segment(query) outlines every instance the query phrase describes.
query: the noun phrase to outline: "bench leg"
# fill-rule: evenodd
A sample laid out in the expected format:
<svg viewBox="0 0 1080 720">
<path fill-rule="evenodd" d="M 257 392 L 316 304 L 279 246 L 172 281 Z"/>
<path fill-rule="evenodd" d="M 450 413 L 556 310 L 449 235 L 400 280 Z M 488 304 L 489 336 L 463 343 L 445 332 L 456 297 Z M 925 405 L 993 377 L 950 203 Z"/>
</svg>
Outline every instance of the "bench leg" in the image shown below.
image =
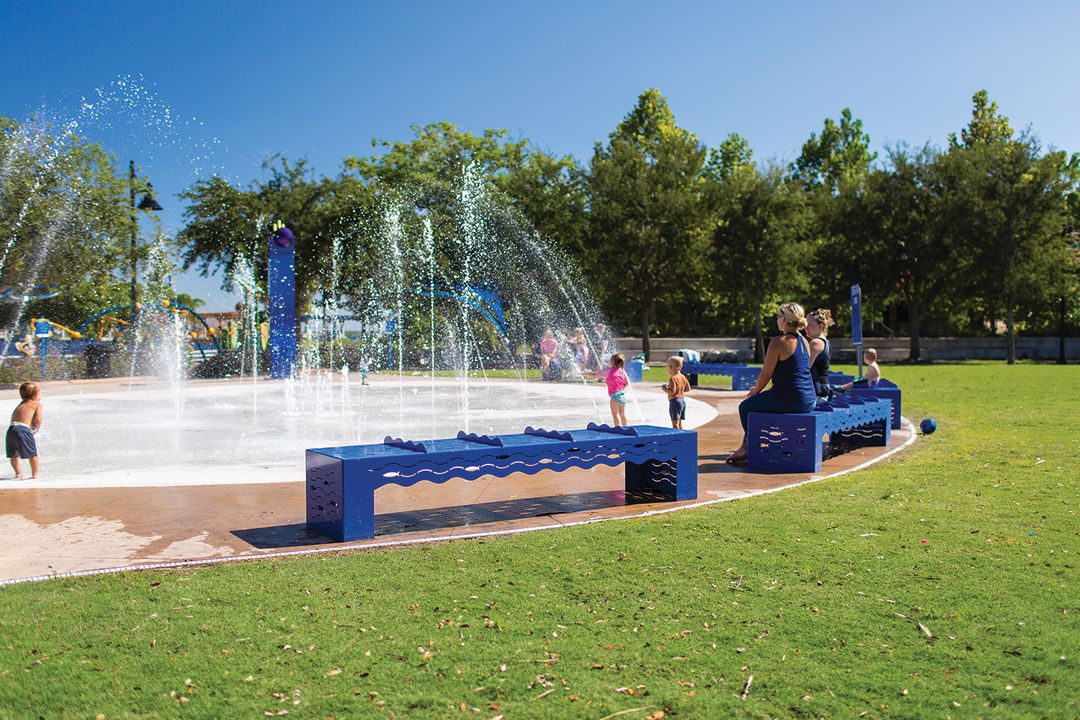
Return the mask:
<svg viewBox="0 0 1080 720">
<path fill-rule="evenodd" d="M 357 482 L 354 486 L 350 486 L 347 494 L 344 508 L 342 541 L 349 541 L 375 538 L 374 488 L 359 487 Z"/>
<path fill-rule="evenodd" d="M 844 450 L 870 446 L 886 446 L 890 443 L 892 423 L 890 419 L 877 421 L 861 427 L 850 430 L 840 431 L 833 433 L 832 442 Z"/>
<path fill-rule="evenodd" d="M 688 432 L 676 442 L 674 457 L 669 460 L 653 460 L 641 463 L 625 462 L 625 488 L 627 492 L 642 490 L 662 493 L 677 501 L 695 499 L 697 495 L 698 469 L 697 432 Z"/>
<path fill-rule="evenodd" d="M 688 382 L 691 387 L 698 387 L 698 373 L 691 373 L 686 375 Z"/>
<path fill-rule="evenodd" d="M 748 417 L 748 466 L 756 470 L 805 473 L 820 472 L 822 463 L 822 435 L 818 430 L 817 418 L 803 414 L 752 413 Z"/>
<path fill-rule="evenodd" d="M 308 529 L 340 542 L 344 540 L 343 517 L 344 491 L 342 460 L 317 453 L 307 452 L 306 457 L 306 521 Z"/>
</svg>

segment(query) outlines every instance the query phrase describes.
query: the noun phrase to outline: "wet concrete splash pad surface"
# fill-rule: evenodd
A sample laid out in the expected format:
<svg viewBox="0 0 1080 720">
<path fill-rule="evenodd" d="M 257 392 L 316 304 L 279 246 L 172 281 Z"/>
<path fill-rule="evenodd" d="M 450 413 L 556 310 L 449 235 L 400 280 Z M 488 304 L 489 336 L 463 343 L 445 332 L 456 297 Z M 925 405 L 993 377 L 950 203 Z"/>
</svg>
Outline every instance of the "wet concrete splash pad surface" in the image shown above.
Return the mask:
<svg viewBox="0 0 1080 720">
<path fill-rule="evenodd" d="M 166 383 L 144 381 L 45 387 L 45 426 L 37 439 L 42 457 L 42 479 L 1 482 L 0 489 L 126 487 L 303 482 L 306 448 L 381 442 L 385 435 L 415 439 L 453 437 L 461 428 L 480 433 L 517 433 L 527 425 L 566 429 L 585 426 L 589 421 L 611 422 L 604 385 L 471 379 L 465 393 L 459 379 L 404 376 L 372 377 L 365 387 L 354 373 L 346 382 L 337 374 L 294 382 L 190 382 L 178 389 Z M 666 398 L 655 393 L 637 392 L 627 411 L 633 423 L 668 425 Z M 687 428 L 705 424 L 717 414 L 709 404 L 693 400 L 688 403 Z M 8 390 L 2 396 L 14 407 L 17 392 Z"/>
</svg>

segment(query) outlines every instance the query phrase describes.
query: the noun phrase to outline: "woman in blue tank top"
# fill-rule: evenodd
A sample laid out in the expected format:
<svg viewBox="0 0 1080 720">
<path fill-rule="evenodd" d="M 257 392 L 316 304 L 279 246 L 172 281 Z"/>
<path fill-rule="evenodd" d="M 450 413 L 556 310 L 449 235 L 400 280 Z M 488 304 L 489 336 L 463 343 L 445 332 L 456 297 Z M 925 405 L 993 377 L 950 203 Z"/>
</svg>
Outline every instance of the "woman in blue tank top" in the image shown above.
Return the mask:
<svg viewBox="0 0 1080 720">
<path fill-rule="evenodd" d="M 747 420 L 749 412 L 784 413 L 801 413 L 813 410 L 817 399 L 814 383 L 811 374 L 810 351 L 808 341 L 799 333 L 807 326 L 805 312 L 799 304 L 791 302 L 780 306 L 777 315 L 777 324 L 783 335 L 772 339 L 769 345 L 762 370 L 755 385 L 740 404 L 739 411 L 743 432 L 742 445 L 728 457 L 728 463 L 741 464 L 747 460 Z M 773 387 L 769 390 L 764 390 L 771 380 Z"/>
</svg>

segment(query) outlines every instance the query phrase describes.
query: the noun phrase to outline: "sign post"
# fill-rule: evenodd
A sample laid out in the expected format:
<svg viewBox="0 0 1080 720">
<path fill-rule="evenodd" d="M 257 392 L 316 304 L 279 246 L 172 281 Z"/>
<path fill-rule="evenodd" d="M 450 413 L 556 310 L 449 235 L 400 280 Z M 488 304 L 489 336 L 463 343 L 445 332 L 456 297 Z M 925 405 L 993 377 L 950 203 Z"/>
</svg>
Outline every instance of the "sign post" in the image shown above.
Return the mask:
<svg viewBox="0 0 1080 720">
<path fill-rule="evenodd" d="M 863 342 L 861 308 L 861 290 L 859 284 L 853 284 L 850 289 L 850 301 L 852 328 L 852 342 L 856 352 L 858 372 L 857 377 L 862 379 L 862 348 Z"/>
<path fill-rule="evenodd" d="M 32 319 L 32 323 L 35 337 L 40 341 L 39 345 L 41 356 L 41 379 L 43 383 L 46 379 L 47 367 L 48 342 L 52 329 L 52 324 L 46 319 Z"/>
</svg>

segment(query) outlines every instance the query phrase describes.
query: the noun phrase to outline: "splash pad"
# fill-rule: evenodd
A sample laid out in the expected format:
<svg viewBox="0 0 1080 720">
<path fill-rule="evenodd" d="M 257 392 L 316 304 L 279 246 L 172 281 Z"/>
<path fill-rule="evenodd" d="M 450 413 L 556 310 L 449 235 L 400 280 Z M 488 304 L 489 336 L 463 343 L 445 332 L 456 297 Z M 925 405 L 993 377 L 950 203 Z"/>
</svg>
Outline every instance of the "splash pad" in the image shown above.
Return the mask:
<svg viewBox="0 0 1080 720">
<path fill-rule="evenodd" d="M 47 488 L 153 487 L 294 482 L 304 481 L 304 450 L 310 447 L 380 442 L 386 434 L 417 439 L 449 437 L 465 427 L 484 433 L 519 433 L 526 423 L 551 427 L 583 427 L 589 422 L 610 422 L 604 386 L 473 378 L 465 405 L 457 377 L 371 376 L 365 387 L 358 374 L 320 373 L 301 380 L 187 381 L 179 403 L 172 383 L 118 380 L 112 383 L 46 387 L 47 424 L 39 437 L 43 478 L 2 484 L 11 489 Z M 632 422 L 665 424 L 667 407 L 664 395 L 639 392 L 628 413 Z M 687 427 L 708 423 L 717 413 L 708 404 L 690 401 Z"/>
</svg>

